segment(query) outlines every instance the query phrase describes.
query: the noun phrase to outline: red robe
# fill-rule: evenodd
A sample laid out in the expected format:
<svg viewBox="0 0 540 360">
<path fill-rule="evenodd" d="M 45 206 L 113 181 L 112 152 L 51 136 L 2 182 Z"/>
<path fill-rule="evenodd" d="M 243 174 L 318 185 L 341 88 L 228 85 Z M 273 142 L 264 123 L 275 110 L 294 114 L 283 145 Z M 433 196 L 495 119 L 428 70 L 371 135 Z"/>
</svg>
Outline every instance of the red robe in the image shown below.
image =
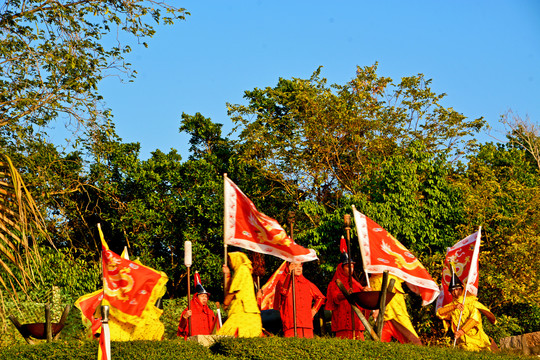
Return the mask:
<svg viewBox="0 0 540 360">
<path fill-rule="evenodd" d="M 191 325 L 192 329 L 191 336 L 198 335 L 211 335 L 216 324 L 217 318 L 212 310 L 206 305 L 203 306 L 199 301 L 197 293 L 195 294 L 190 302 L 192 314 L 191 319 Z M 188 309 L 186 308 L 183 312 L 178 327 L 177 335 L 186 338 L 189 336 L 189 322 L 183 316 Z"/>
<path fill-rule="evenodd" d="M 363 332 L 365 328 L 359 319 L 353 311 L 350 305 L 336 283 L 336 279 L 340 279 L 347 290 L 350 288 L 349 283 L 349 277 L 345 273 L 342 266 L 348 266 L 345 264 L 339 264 L 333 278 L 328 287 L 327 294 L 327 301 L 325 307 L 326 310 L 332 311 L 332 316 L 331 329 L 336 333 L 336 337 L 345 338 L 353 338 L 352 319 L 354 319 L 355 329 L 355 334 L 357 339 L 364 339 Z M 363 287 L 358 281 L 353 278 L 352 283 L 353 292 L 358 292 L 363 291 Z"/>
<path fill-rule="evenodd" d="M 324 302 L 325 298 L 321 291 L 311 282 L 302 275 L 295 277 L 296 309 L 296 322 L 299 337 L 313 337 L 313 326 L 312 309 L 318 311 L 320 307 Z M 294 335 L 293 300 L 292 283 L 290 275 L 287 275 L 285 279 L 281 280 L 276 287 L 276 297 L 274 303 L 274 308 L 280 312 L 284 332 L 286 337 Z"/>
</svg>

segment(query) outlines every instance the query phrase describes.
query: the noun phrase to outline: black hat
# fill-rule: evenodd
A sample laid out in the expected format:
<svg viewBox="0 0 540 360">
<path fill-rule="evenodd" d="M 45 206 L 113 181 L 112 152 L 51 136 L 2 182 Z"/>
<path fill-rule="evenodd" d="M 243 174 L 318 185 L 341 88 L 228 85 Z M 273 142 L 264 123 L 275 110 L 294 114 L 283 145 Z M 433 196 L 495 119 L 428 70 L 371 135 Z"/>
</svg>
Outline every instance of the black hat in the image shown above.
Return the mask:
<svg viewBox="0 0 540 360">
<path fill-rule="evenodd" d="M 463 285 L 461 281 L 458 276 L 454 273 L 453 272 L 452 277 L 448 286 L 448 290 L 451 292 L 454 289 L 459 288 L 463 289 Z"/>
</svg>

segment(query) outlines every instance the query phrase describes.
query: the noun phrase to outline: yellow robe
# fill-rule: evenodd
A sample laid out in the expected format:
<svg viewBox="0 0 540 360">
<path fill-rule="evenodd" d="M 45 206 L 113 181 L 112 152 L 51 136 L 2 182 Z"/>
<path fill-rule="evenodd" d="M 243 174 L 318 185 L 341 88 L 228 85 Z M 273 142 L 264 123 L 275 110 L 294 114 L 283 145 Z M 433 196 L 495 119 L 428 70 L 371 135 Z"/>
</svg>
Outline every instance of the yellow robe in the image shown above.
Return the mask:
<svg viewBox="0 0 540 360">
<path fill-rule="evenodd" d="M 415 330 L 409 316 L 406 305 L 404 296 L 405 292 L 402 287 L 403 281 L 394 275 L 389 274 L 388 279 L 389 283 L 391 279 L 395 279 L 395 283 L 392 291 L 395 295 L 385 308 L 384 321 L 394 320 L 409 330 L 414 335 L 418 338 L 418 335 Z M 370 277 L 370 284 L 373 290 L 380 291 L 382 287 L 382 282 L 383 274 L 378 274 Z"/>
<path fill-rule="evenodd" d="M 456 345 L 463 349 L 475 351 L 483 350 L 487 350 L 491 351 L 491 340 L 483 330 L 481 314 L 485 314 L 492 322 L 495 322 L 495 318 L 488 308 L 478 302 L 477 298 L 471 294 L 467 294 L 465 301 L 463 313 L 461 319 L 460 328 L 466 333 L 456 340 Z M 450 325 L 454 334 L 457 328 L 460 316 L 460 312 L 456 307 L 456 303 L 463 303 L 463 294 L 458 299 L 454 299 L 451 303 L 437 310 L 437 316 L 443 320 L 446 331 Z"/>
<path fill-rule="evenodd" d="M 216 335 L 225 335 L 243 337 L 257 337 L 262 335 L 262 323 L 260 313 L 255 296 L 254 287 L 251 271 L 251 262 L 244 253 L 236 252 L 231 252 L 229 256 L 234 274 L 232 278 L 229 293 L 234 293 L 235 297 L 232 301 L 228 310 L 228 318 Z"/>
</svg>

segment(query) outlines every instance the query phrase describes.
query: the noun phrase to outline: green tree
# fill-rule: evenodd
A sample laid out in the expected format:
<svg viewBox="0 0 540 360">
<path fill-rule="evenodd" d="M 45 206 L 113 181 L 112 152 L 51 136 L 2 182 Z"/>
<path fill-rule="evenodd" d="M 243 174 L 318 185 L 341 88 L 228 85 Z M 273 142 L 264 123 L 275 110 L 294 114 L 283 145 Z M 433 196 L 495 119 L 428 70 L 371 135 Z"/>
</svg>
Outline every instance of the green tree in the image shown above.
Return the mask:
<svg viewBox="0 0 540 360">
<path fill-rule="evenodd" d="M 59 118 L 66 118 L 80 126 L 103 116 L 109 116 L 109 112 L 100 108 L 99 103 L 102 98 L 98 89 L 100 80 L 109 75 L 131 74 L 131 67 L 124 59 L 124 55 L 130 51 L 129 43 L 120 42 L 124 34 L 132 35 L 146 46 L 145 39 L 155 35 L 154 23 L 172 24 L 175 20 L 184 19 L 186 13 L 185 9 L 174 7 L 164 2 L 151 0 L 115 1 L 87 0 L 77 1 L 6 0 L 2 6 L 0 14 L 1 35 L 0 40 L 1 57 L 0 78 L 0 126 L 7 126 L 16 132 L 33 125 L 41 126 Z"/>
<path fill-rule="evenodd" d="M 346 235 L 344 220 L 345 214 L 352 215 L 352 205 L 382 226 L 394 236 L 420 259 L 430 261 L 429 257 L 442 253 L 457 240 L 456 229 L 461 226 L 464 218 L 463 197 L 461 189 L 455 182 L 455 169 L 446 161 L 444 156 L 435 156 L 425 151 L 421 144 L 417 143 L 411 145 L 405 154 L 387 158 L 380 166 L 376 173 L 371 174 L 370 179 L 357 195 L 347 195 L 342 198 L 338 208 L 330 212 L 322 205 L 309 200 L 301 202 L 299 206 L 302 213 L 309 218 L 312 225 L 298 233 L 298 239 L 301 243 L 314 248 L 318 252 L 322 268 L 317 282 L 324 285 L 335 269 L 339 256 L 339 238 Z M 352 256 L 361 264 L 356 229 L 352 220 L 351 238 Z M 318 273 L 316 269 L 311 274 Z"/>
<path fill-rule="evenodd" d="M 280 79 L 275 88 L 255 89 L 245 93 L 246 105 L 228 105 L 229 113 L 241 131 L 240 138 L 245 151 L 241 154 L 247 163 L 263 172 L 267 178 L 277 181 L 298 201 L 309 198 L 333 207 L 343 194 L 357 194 L 367 178 L 385 158 L 405 152 L 413 143 L 419 141 L 423 143 L 426 151 L 432 153 L 459 154 L 475 141 L 470 136 L 484 125 L 483 119 L 467 120 L 465 116 L 450 108 L 442 107 L 441 102 L 446 94 L 436 94 L 430 89 L 431 80 L 426 80 L 422 74 L 404 78 L 396 85 L 390 78 L 377 76 L 375 65 L 357 69 L 356 77 L 344 85 L 326 85 L 326 79 L 320 77 L 320 68 L 308 79 Z"/>
<path fill-rule="evenodd" d="M 535 159 L 524 149 L 515 147 L 512 143 L 504 144 L 493 144 L 489 143 L 480 147 L 478 152 L 470 157 L 466 171 L 459 183 L 464 192 L 465 217 L 462 228 L 471 233 L 476 230 L 478 225 L 482 225 L 482 246 L 480 250 L 480 299 L 487 304 L 499 315 L 516 318 L 523 331 L 528 325 L 523 324 L 528 320 L 516 310 L 527 308 L 532 320 L 536 314 L 536 331 L 539 325 L 540 279 L 537 270 L 540 266 L 540 220 L 539 216 L 540 200 L 540 173 Z"/>
<path fill-rule="evenodd" d="M 82 180 L 75 177 L 63 178 L 59 175 L 48 178 L 54 169 L 68 169 L 81 164 L 80 160 L 56 155 L 52 149 L 45 147 L 46 153 L 54 155 L 54 162 L 37 164 L 30 160 L 19 161 L 26 156 L 36 157 L 35 149 L 45 135 L 43 127 L 57 120 L 71 124 L 74 131 L 80 127 L 101 127 L 104 119 L 110 118 L 110 111 L 99 104 L 103 99 L 99 92 L 99 82 L 106 76 L 115 75 L 132 77 L 134 73 L 130 65 L 124 61 L 124 55 L 130 51 L 129 41 L 124 42 L 123 34 L 130 34 L 146 46 L 145 39 L 155 35 L 154 24 L 171 24 L 189 14 L 183 9 L 169 5 L 165 2 L 151 0 L 113 1 L 84 0 L 80 1 L 36 1 L 6 0 L 0 7 L 0 111 L 1 153 L 5 170 L 0 187 L 5 196 L 2 209 L 5 215 L 1 221 L 0 247 L 2 248 L 0 262 L 8 277 L 13 277 L 5 261 L 11 262 L 24 273 L 31 273 L 22 263 L 20 255 L 29 256 L 28 248 L 39 244 L 38 238 L 47 238 L 44 224 L 50 215 L 59 222 L 65 221 L 65 209 L 61 209 L 61 201 L 52 206 L 49 201 L 33 200 L 37 196 L 44 200 L 52 194 L 38 192 L 60 187 L 63 181 Z M 65 194 L 71 191 L 79 194 L 85 183 L 79 182 L 59 191 Z M 1 276 L 1 282 L 5 284 L 8 278 Z M 49 171 L 36 172 L 38 167 Z M 39 179 L 31 174 L 42 174 Z"/>
</svg>

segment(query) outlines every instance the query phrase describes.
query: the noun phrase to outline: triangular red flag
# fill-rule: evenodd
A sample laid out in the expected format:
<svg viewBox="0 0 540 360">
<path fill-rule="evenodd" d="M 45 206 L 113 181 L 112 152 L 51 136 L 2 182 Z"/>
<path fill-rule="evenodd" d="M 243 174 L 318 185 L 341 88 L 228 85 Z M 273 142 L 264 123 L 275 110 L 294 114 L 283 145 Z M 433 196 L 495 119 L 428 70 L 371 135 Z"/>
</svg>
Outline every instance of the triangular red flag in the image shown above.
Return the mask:
<svg viewBox="0 0 540 360">
<path fill-rule="evenodd" d="M 396 276 L 407 283 L 407 286 L 415 293 L 421 296 L 423 300 L 423 305 L 427 305 L 435 300 L 439 293 L 439 288 L 425 268 L 414 255 L 395 238 L 379 225 L 365 215 L 358 212 L 353 205 L 353 212 L 358 235 L 364 269 L 366 273 L 382 273 L 386 271 Z"/>
<path fill-rule="evenodd" d="M 467 289 L 472 295 L 477 296 L 478 292 L 478 258 L 481 234 L 480 230 L 458 242 L 453 246 L 447 249 L 442 275 L 441 293 L 437 300 L 436 307 L 437 309 L 451 302 L 452 296 L 448 290 L 448 286 L 452 275 L 452 266 L 454 267 L 455 273 Z"/>
<path fill-rule="evenodd" d="M 229 179 L 225 175 L 224 188 L 225 214 L 225 233 L 224 240 L 225 244 L 234 246 L 265 254 L 272 255 L 291 262 L 305 262 L 319 259 L 313 249 L 307 249 L 295 243 L 286 233 L 276 220 L 269 217 L 264 214 L 259 212 L 249 198 Z"/>
</svg>

